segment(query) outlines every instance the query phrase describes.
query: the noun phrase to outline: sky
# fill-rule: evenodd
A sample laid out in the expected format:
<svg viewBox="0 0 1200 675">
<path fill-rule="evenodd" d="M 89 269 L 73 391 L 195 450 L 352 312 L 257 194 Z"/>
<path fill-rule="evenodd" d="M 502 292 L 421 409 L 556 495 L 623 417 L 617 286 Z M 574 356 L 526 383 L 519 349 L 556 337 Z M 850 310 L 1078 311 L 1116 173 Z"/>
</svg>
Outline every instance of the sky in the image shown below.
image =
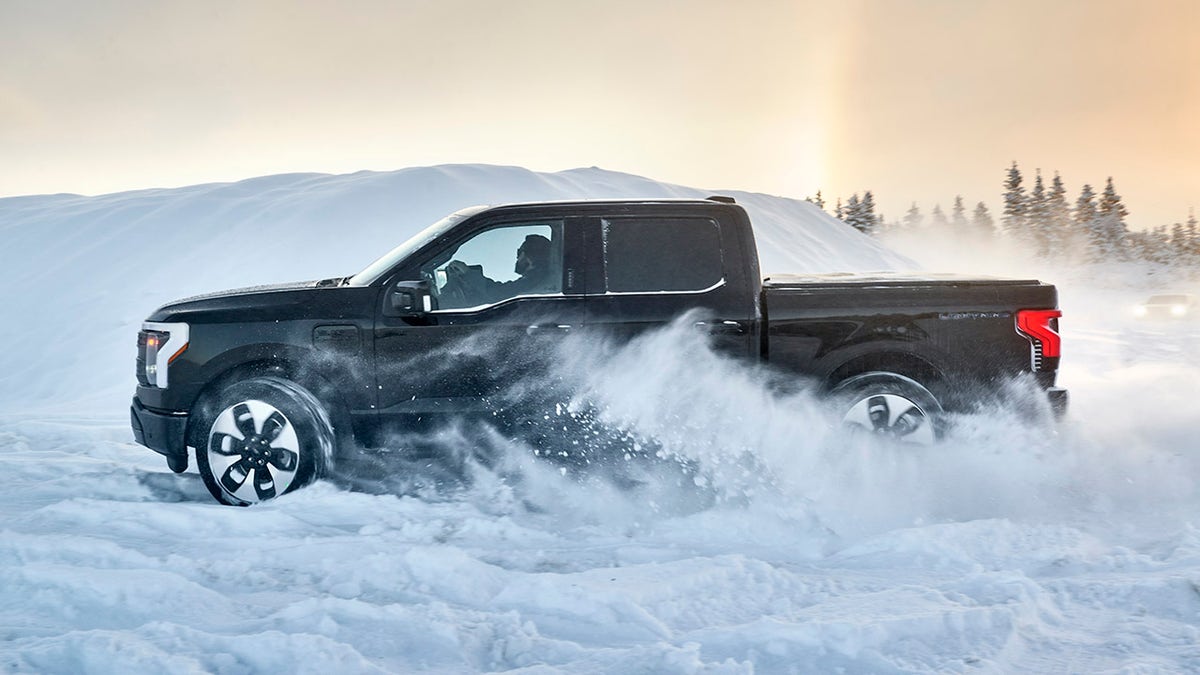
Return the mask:
<svg viewBox="0 0 1200 675">
<path fill-rule="evenodd" d="M 1200 4 L 1194 0 L 879 0 L 820 1 L 614 0 L 448 0 L 336 1 L 0 0 L 0 196 L 65 192 L 88 194 L 234 180 L 272 173 L 383 170 L 451 163 L 518 165 L 543 172 L 593 165 L 702 188 L 747 190 L 800 198 L 821 192 L 828 202 L 870 189 L 884 217 L 897 220 L 914 202 L 927 214 L 936 204 L 948 211 L 956 195 L 998 211 L 1005 170 L 1016 160 L 1032 186 L 1034 172 L 1061 173 L 1072 201 L 1084 182 L 1100 187 L 1110 175 L 1130 210 L 1130 226 L 1145 227 L 1185 220 L 1200 200 Z"/>
</svg>

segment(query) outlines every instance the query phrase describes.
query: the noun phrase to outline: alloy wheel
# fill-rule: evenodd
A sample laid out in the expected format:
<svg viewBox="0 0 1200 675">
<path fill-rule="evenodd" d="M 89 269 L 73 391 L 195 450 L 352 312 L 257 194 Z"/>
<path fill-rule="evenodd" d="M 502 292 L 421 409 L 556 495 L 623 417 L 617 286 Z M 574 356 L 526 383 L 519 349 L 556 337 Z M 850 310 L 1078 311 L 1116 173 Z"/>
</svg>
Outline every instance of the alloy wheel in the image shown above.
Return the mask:
<svg viewBox="0 0 1200 675">
<path fill-rule="evenodd" d="M 300 461 L 300 444 L 294 427 L 285 415 L 273 405 L 260 400 L 246 400 L 228 407 L 217 416 L 210 430 L 207 451 L 207 458 L 212 471 L 222 489 L 233 499 L 250 503 L 267 500 L 284 493 L 295 479 Z"/>
<path fill-rule="evenodd" d="M 888 393 L 882 393 L 865 397 L 857 402 L 848 410 L 843 419 L 844 424 L 856 431 L 869 433 L 904 443 L 919 445 L 932 445 L 936 440 L 937 435 L 931 420 L 927 414 L 913 401 L 900 395 Z"/>
</svg>

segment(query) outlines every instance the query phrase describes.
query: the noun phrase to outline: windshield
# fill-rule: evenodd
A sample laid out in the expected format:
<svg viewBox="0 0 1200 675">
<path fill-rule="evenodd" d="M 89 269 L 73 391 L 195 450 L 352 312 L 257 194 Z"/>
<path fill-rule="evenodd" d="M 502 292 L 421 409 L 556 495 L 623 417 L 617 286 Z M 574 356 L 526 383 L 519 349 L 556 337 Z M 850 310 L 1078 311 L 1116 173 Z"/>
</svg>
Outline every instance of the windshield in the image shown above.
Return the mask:
<svg viewBox="0 0 1200 675">
<path fill-rule="evenodd" d="M 475 206 L 460 210 L 434 223 L 375 261 L 347 281 L 348 286 L 368 286 L 413 252 L 436 239 L 458 223 L 487 209 L 487 206 Z"/>
</svg>

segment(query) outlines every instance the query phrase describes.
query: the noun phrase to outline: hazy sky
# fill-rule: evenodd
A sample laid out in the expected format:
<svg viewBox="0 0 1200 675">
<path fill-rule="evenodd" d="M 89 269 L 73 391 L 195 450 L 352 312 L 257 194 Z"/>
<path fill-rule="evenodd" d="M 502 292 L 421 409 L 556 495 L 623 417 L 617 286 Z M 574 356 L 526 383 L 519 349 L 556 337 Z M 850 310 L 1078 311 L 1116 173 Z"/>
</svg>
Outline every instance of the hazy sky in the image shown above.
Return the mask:
<svg viewBox="0 0 1200 675">
<path fill-rule="evenodd" d="M 871 188 L 885 216 L 895 219 L 915 200 L 927 214 L 936 202 L 948 211 L 956 193 L 997 210 L 1005 169 L 1015 159 L 1031 180 L 1035 168 L 1062 173 L 1072 200 L 1083 182 L 1099 185 L 1111 174 L 1138 227 L 1184 220 L 1200 202 L 1200 0 L 872 0 L 853 1 L 477 0 L 312 1 L 0 0 L 0 195 L 58 192 L 96 193 L 227 180 L 291 171 L 348 172 L 458 162 L 508 164 L 549 171 L 592 165 L 704 188 L 743 189 L 803 198 L 820 189 L 829 201 Z"/>
</svg>

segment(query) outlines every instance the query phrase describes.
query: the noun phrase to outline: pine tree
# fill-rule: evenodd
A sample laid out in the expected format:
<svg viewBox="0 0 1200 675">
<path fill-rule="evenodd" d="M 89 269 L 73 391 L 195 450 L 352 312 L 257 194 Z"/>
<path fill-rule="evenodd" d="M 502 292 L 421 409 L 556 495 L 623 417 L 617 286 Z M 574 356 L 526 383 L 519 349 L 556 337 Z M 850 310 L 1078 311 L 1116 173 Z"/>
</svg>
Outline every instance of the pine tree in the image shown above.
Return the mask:
<svg viewBox="0 0 1200 675">
<path fill-rule="evenodd" d="M 940 206 L 940 204 L 936 204 L 931 214 L 931 225 L 938 230 L 944 230 L 948 228 L 949 222 L 944 212 Z"/>
<path fill-rule="evenodd" d="M 822 196 L 821 190 L 817 190 L 815 197 L 806 197 L 805 201 L 812 203 L 824 212 L 825 206 L 825 202 Z"/>
<path fill-rule="evenodd" d="M 1101 196 L 1098 206 L 1098 212 L 1101 217 L 1110 216 L 1115 216 L 1123 226 L 1125 217 L 1128 216 L 1128 210 L 1121 201 L 1121 197 L 1116 192 L 1114 186 L 1112 177 L 1108 177 L 1105 189 Z"/>
<path fill-rule="evenodd" d="M 1168 263 L 1177 266 L 1182 266 L 1188 263 L 1190 242 L 1187 237 L 1185 226 L 1182 222 L 1176 222 L 1171 226 L 1170 245 L 1171 256 Z"/>
<path fill-rule="evenodd" d="M 971 227 L 974 232 L 990 236 L 994 235 L 994 221 L 985 203 L 981 201 L 977 203 L 972 216 Z"/>
<path fill-rule="evenodd" d="M 1066 191 L 1059 173 L 1055 172 L 1050 191 L 1047 197 L 1046 213 L 1047 221 L 1047 241 L 1051 255 L 1061 255 L 1071 248 L 1072 237 L 1072 227 L 1070 207 L 1066 199 Z"/>
<path fill-rule="evenodd" d="M 859 221 L 861 209 L 858 194 L 854 193 L 848 200 L 843 210 L 843 222 L 859 230 Z"/>
<path fill-rule="evenodd" d="M 1200 262 L 1200 227 L 1193 209 L 1189 209 L 1189 217 L 1186 224 L 1186 232 L 1188 240 L 1188 265 L 1193 266 Z"/>
<path fill-rule="evenodd" d="M 1097 208 L 1099 237 L 1102 244 L 1100 252 L 1105 260 L 1120 259 L 1123 255 L 1123 249 L 1127 232 L 1127 227 L 1124 220 L 1128 212 L 1114 188 L 1112 178 L 1108 177 L 1105 189 L 1101 196 Z"/>
<path fill-rule="evenodd" d="M 1164 225 L 1147 231 L 1131 231 L 1126 238 L 1126 246 L 1131 256 L 1135 259 L 1158 264 L 1162 263 L 1169 258 L 1169 235 L 1166 231 Z"/>
<path fill-rule="evenodd" d="M 870 235 L 876 232 L 879 222 L 879 218 L 874 212 L 875 207 L 872 193 L 868 190 L 861 199 L 857 192 L 851 196 L 844 207 L 839 206 L 842 221 L 863 233 Z"/>
<path fill-rule="evenodd" d="M 1015 160 L 1008 171 L 1004 186 L 1004 207 L 1001 222 L 1005 234 L 1023 242 L 1024 238 L 1027 216 L 1027 199 L 1025 191 L 1022 185 L 1023 180 Z"/>
<path fill-rule="evenodd" d="M 1159 264 L 1168 264 L 1171 258 L 1170 241 L 1168 230 L 1166 225 L 1160 225 L 1152 230 L 1148 235 L 1149 243 L 1149 251 L 1146 259 Z"/>
<path fill-rule="evenodd" d="M 875 234 L 878 228 L 879 219 L 875 211 L 875 204 L 872 192 L 868 189 L 864 194 L 863 198 L 860 203 L 860 230 L 867 234 Z"/>
<path fill-rule="evenodd" d="M 951 225 L 956 233 L 966 233 L 969 224 L 965 213 L 965 209 L 961 195 L 957 195 L 952 208 L 951 219 Z"/>
<path fill-rule="evenodd" d="M 1103 238 L 1098 224 L 1099 220 L 1094 191 L 1090 184 L 1084 184 L 1077 199 L 1074 214 L 1074 222 L 1076 231 L 1082 233 L 1085 241 L 1087 259 L 1093 261 L 1103 260 Z"/>
<path fill-rule="evenodd" d="M 1084 184 L 1081 189 L 1080 195 L 1077 200 L 1074 212 L 1074 221 L 1079 228 L 1086 230 L 1091 228 L 1091 224 L 1096 218 L 1098 214 L 1095 199 L 1095 193 L 1090 184 Z"/>
<path fill-rule="evenodd" d="M 922 227 L 924 218 L 920 212 L 916 202 L 913 202 L 910 208 L 902 219 L 903 226 L 906 230 L 915 231 Z"/>
<path fill-rule="evenodd" d="M 1048 216 L 1048 208 L 1047 197 L 1040 169 L 1036 169 L 1035 184 L 1029 195 L 1027 203 L 1027 226 L 1030 239 L 1035 246 L 1037 254 L 1044 257 L 1049 251 L 1047 226 Z"/>
<path fill-rule="evenodd" d="M 834 213 L 835 218 L 845 221 L 845 209 L 843 205 L 842 201 L 840 197 L 838 197 Z"/>
</svg>

